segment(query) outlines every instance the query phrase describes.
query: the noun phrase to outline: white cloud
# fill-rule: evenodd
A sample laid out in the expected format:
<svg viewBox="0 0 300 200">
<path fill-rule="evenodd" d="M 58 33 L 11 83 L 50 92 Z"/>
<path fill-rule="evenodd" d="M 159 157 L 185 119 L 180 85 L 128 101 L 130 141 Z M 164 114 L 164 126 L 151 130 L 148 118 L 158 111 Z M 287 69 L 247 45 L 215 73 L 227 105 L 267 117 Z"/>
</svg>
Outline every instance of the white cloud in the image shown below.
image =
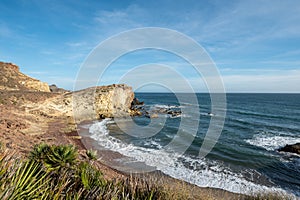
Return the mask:
<svg viewBox="0 0 300 200">
<path fill-rule="evenodd" d="M 85 42 L 69 42 L 65 44 L 68 46 L 73 47 L 84 47 L 88 44 Z"/>
<path fill-rule="evenodd" d="M 291 70 L 287 71 L 280 71 L 267 74 L 267 73 L 260 75 L 229 75 L 223 76 L 224 83 L 227 90 L 227 92 L 268 92 L 299 93 L 300 91 L 300 70 Z"/>
<path fill-rule="evenodd" d="M 115 34 L 120 32 L 123 31 L 134 28 L 143 27 L 147 25 L 142 21 L 142 20 L 146 18 L 147 13 L 148 12 L 137 5 L 133 4 L 125 8 L 121 9 L 117 9 L 110 11 L 106 10 L 102 10 L 96 13 L 94 19 L 93 19 L 95 23 L 93 26 L 94 30 L 96 29 L 97 30 L 96 34 L 103 33 L 108 36 L 111 36 L 111 34 Z"/>
</svg>

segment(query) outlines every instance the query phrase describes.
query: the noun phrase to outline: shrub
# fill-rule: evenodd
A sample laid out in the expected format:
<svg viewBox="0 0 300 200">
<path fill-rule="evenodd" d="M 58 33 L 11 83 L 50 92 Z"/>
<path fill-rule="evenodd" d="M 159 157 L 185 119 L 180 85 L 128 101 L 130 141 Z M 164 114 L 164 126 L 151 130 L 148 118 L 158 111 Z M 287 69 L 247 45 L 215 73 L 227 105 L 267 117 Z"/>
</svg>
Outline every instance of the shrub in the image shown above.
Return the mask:
<svg viewBox="0 0 300 200">
<path fill-rule="evenodd" d="M 57 145 L 50 146 L 46 144 L 39 144 L 41 145 L 36 145 L 33 150 L 33 151 L 30 152 L 30 157 L 29 155 L 30 160 L 34 160 L 43 163 L 46 168 L 51 171 L 58 171 L 64 168 L 70 168 L 76 163 L 77 155 L 77 151 L 75 147 L 71 145 L 65 145 L 55 146 Z"/>
<path fill-rule="evenodd" d="M 86 153 L 86 154 L 90 160 L 97 160 L 97 151 L 95 150 L 89 149 L 91 150 L 87 150 Z"/>
<path fill-rule="evenodd" d="M 106 183 L 107 182 L 103 179 L 102 174 L 99 170 L 95 169 L 93 166 L 86 162 L 81 162 L 77 170 L 77 175 L 80 179 L 81 182 L 83 186 L 86 190 L 90 190 L 96 187 L 100 187 L 105 185 Z"/>
</svg>

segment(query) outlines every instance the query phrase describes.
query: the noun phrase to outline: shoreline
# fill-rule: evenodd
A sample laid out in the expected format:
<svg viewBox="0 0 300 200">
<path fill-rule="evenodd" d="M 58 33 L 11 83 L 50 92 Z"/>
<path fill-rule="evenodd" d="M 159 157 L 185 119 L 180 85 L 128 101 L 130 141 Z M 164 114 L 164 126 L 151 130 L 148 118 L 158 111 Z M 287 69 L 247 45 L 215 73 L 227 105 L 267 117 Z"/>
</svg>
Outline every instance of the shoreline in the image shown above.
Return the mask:
<svg viewBox="0 0 300 200">
<path fill-rule="evenodd" d="M 186 181 L 174 178 L 166 174 L 159 170 L 143 173 L 128 173 L 111 167 L 111 165 L 119 165 L 123 163 L 114 161 L 116 159 L 129 158 L 119 153 L 99 147 L 101 146 L 93 139 L 89 137 L 89 133 L 87 128 L 82 127 L 82 125 L 88 125 L 97 121 L 92 120 L 90 121 L 84 121 L 78 125 L 78 130 L 70 133 L 65 133 L 68 135 L 75 136 L 81 139 L 72 138 L 73 141 L 76 140 L 75 142 L 86 150 L 92 149 L 97 151 L 97 162 L 106 169 L 106 172 L 111 171 L 115 172 L 119 176 L 123 178 L 134 177 L 140 178 L 151 181 L 155 180 L 155 182 L 164 185 L 168 185 L 167 187 L 175 191 L 183 188 L 178 188 L 179 186 L 182 187 L 184 184 L 184 190 L 189 192 L 192 199 L 203 198 L 203 195 L 208 198 L 219 199 L 242 199 L 247 195 L 231 192 L 223 189 L 217 188 L 202 187 L 186 182 Z M 125 163 L 122 167 L 126 167 Z M 121 166 L 115 167 L 117 168 Z"/>
</svg>

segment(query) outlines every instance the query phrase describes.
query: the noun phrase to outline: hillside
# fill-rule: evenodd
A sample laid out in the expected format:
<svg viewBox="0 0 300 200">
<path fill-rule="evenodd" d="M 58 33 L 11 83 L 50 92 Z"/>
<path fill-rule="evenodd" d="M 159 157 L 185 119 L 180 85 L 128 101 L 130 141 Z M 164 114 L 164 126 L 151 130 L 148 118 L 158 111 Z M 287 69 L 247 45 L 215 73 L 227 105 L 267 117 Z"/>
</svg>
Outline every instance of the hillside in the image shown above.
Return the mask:
<svg viewBox="0 0 300 200">
<path fill-rule="evenodd" d="M 130 108 L 134 95 L 131 87 L 124 85 L 99 86 L 74 92 L 69 92 L 53 85 L 50 92 L 48 84 L 32 78 L 20 72 L 19 68 L 16 64 L 0 62 L 0 142 L 10 149 L 13 149 L 21 153 L 25 153 L 37 143 L 44 142 L 51 144 L 55 144 L 80 143 L 80 140 L 72 140 L 74 134 L 77 135 L 77 126 L 75 122 L 79 123 L 81 121 L 99 119 L 105 117 L 112 117 L 120 113 L 132 114 Z M 74 131 L 72 134 L 64 134 Z"/>
<path fill-rule="evenodd" d="M 10 63 L 0 62 L 0 90 L 16 90 L 31 91 L 50 92 L 50 90 L 48 84 L 40 81 L 36 79 L 30 77 L 20 72 L 19 68 L 17 65 Z"/>
</svg>

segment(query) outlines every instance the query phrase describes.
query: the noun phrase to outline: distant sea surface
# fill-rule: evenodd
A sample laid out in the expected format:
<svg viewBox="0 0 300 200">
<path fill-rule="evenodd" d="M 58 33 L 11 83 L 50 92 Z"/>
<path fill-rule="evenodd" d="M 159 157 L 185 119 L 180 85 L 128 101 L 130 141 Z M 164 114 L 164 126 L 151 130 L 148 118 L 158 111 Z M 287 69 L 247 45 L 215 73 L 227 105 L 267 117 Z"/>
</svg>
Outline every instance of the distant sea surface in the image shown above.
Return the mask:
<svg viewBox="0 0 300 200">
<path fill-rule="evenodd" d="M 212 117 L 209 113 L 211 112 L 211 100 L 209 94 L 197 94 L 198 104 L 196 109 L 191 109 L 189 113 L 183 113 L 178 117 L 167 116 L 166 122 L 160 132 L 151 137 L 141 139 L 124 133 L 119 129 L 112 119 L 107 119 L 89 125 L 90 137 L 99 143 L 99 147 L 119 153 L 129 158 L 150 165 L 175 178 L 183 180 L 202 187 L 208 187 L 219 188 L 238 193 L 249 193 L 263 191 L 283 191 L 300 197 L 300 157 L 289 153 L 278 153 L 277 149 L 286 145 L 300 142 L 300 94 L 227 94 L 227 110 L 224 128 L 217 143 L 209 154 L 201 160 L 198 156 L 200 148 Z M 200 121 L 196 136 L 190 146 L 184 154 L 178 154 L 164 148 L 175 136 L 178 131 L 181 120 L 185 118 L 192 123 L 198 123 L 196 112 L 200 113 Z M 175 95 L 170 93 L 137 93 L 136 96 L 140 101 L 144 101 L 147 109 L 171 108 L 181 110 L 183 106 L 192 106 L 188 104 L 179 103 Z M 134 117 L 135 122 L 139 125 L 144 126 L 149 124 L 150 119 L 146 117 Z M 186 135 L 194 131 L 185 126 L 184 131 Z M 189 99 L 188 94 L 184 94 Z M 132 128 L 132 132 L 137 131 Z"/>
</svg>

